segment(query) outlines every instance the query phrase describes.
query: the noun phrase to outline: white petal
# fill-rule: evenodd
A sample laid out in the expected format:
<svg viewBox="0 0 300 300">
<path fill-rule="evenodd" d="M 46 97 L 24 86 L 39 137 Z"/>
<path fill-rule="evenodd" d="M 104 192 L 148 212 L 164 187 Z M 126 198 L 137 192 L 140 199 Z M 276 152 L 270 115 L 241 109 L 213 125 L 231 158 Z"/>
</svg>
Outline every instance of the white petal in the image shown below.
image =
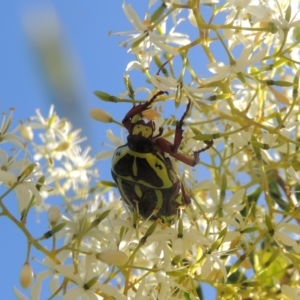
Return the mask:
<svg viewBox="0 0 300 300">
<path fill-rule="evenodd" d="M 148 29 L 141 21 L 137 14 L 132 7 L 131 4 L 126 5 L 125 2 L 122 7 L 123 7 L 124 12 L 128 19 L 132 24 L 135 28 L 141 32 L 148 30 Z"/>
<path fill-rule="evenodd" d="M 123 296 L 118 290 L 113 287 L 109 285 L 105 284 L 96 283 L 93 287 L 98 288 L 106 294 L 114 297 L 118 300 L 127 300 L 127 296 L 126 298 L 124 294 Z"/>
<path fill-rule="evenodd" d="M 129 62 L 126 68 L 126 71 L 130 71 L 134 69 L 136 69 L 142 71 L 143 71 L 144 68 L 143 67 L 140 62 L 134 61 L 130 61 L 132 62 Z"/>
<path fill-rule="evenodd" d="M 0 182 L 3 182 L 7 184 L 12 185 L 17 182 L 17 176 L 14 174 L 6 171 L 0 170 Z"/>
<path fill-rule="evenodd" d="M 20 214 L 24 209 L 25 209 L 28 207 L 30 199 L 31 194 L 30 193 L 27 187 L 23 184 L 19 184 L 14 190 L 18 199 L 18 206 Z"/>
<path fill-rule="evenodd" d="M 291 287 L 287 285 L 283 285 L 281 288 L 282 293 L 288 297 L 292 300 L 299 300 L 300 298 L 300 290 L 299 288 Z"/>
<path fill-rule="evenodd" d="M 292 179 L 296 181 L 300 181 L 300 177 L 299 176 L 296 172 L 292 166 L 290 166 L 287 170 L 288 174 L 292 177 Z"/>
<path fill-rule="evenodd" d="M 196 88 L 190 87 L 186 85 L 185 84 L 183 88 L 188 92 L 196 94 L 201 94 L 213 92 L 216 89 L 212 87 L 213 88 Z"/>
<path fill-rule="evenodd" d="M 181 34 L 176 33 L 172 33 L 174 34 L 168 36 L 166 41 L 168 42 L 166 43 L 172 43 L 182 46 L 184 46 L 190 43 L 190 39 L 188 37 Z"/>
<path fill-rule="evenodd" d="M 242 202 L 244 194 L 245 194 L 245 189 L 241 189 L 239 190 L 230 198 L 229 203 L 230 204 L 232 205 L 239 204 Z"/>
<path fill-rule="evenodd" d="M 64 295 L 63 300 L 70 300 L 79 299 L 77 298 L 85 294 L 85 290 L 81 287 L 76 287 L 78 288 L 75 288 L 68 290 L 66 294 Z"/>
<path fill-rule="evenodd" d="M 223 240 L 223 244 L 224 242 L 228 242 L 231 241 L 236 240 L 236 239 L 241 237 L 241 233 L 237 231 L 229 231 L 231 232 L 227 232 Z"/>
<path fill-rule="evenodd" d="M 27 187 L 32 193 L 35 197 L 36 204 L 39 205 L 42 203 L 42 198 L 39 192 L 36 187 L 36 184 L 32 182 L 24 182 L 23 184 L 27 186 Z"/>
<path fill-rule="evenodd" d="M 16 145 L 23 150 L 27 152 L 28 151 L 20 141 L 19 138 L 17 138 L 14 134 L 10 134 L 8 133 L 2 136 L 3 141 L 4 140 L 12 143 Z"/>
<path fill-rule="evenodd" d="M 214 74 L 218 74 L 221 71 L 225 69 L 226 69 L 230 68 L 222 62 L 215 62 L 211 63 L 208 63 L 207 66 L 208 70 L 212 73 Z"/>
<path fill-rule="evenodd" d="M 265 47 L 256 54 L 249 59 L 248 58 L 247 65 L 251 65 L 256 62 L 260 61 L 266 56 L 268 51 L 268 47 Z"/>
<path fill-rule="evenodd" d="M 168 53 L 173 55 L 177 55 L 179 53 L 176 48 L 170 46 L 166 44 L 156 40 L 152 39 L 151 40 L 155 46 L 156 46 L 160 49 Z"/>
<path fill-rule="evenodd" d="M 29 298 L 28 298 L 23 294 L 15 287 L 14 288 L 14 293 L 19 300 L 29 300 Z"/>
<path fill-rule="evenodd" d="M 300 20 L 298 20 L 293 22 L 288 26 L 291 27 L 296 27 L 300 25 Z"/>
<path fill-rule="evenodd" d="M 158 1 L 156 0 L 150 0 L 148 6 L 150 9 L 151 7 L 152 6 Z"/>
<path fill-rule="evenodd" d="M 52 294 L 53 294 L 57 291 L 60 286 L 59 277 L 56 273 L 52 278 L 49 284 L 49 287 Z"/>
<path fill-rule="evenodd" d="M 184 249 L 183 240 L 181 238 L 177 238 L 173 243 L 172 245 L 173 253 L 176 255 L 180 255 L 184 253 Z"/>
<path fill-rule="evenodd" d="M 121 265 L 125 264 L 128 260 L 129 258 L 126 253 L 118 250 L 105 250 L 107 251 L 103 251 L 98 254 L 98 259 L 107 264 L 112 265 Z"/>
<path fill-rule="evenodd" d="M 98 160 L 106 160 L 112 157 L 114 153 L 114 151 L 110 150 L 104 150 L 102 151 L 97 154 L 96 154 L 95 158 Z"/>
<path fill-rule="evenodd" d="M 300 227 L 298 225 L 294 224 L 285 223 L 281 223 L 276 226 L 276 230 L 284 229 L 286 231 L 291 233 L 295 233 L 299 235 L 300 235 Z"/>
<path fill-rule="evenodd" d="M 32 300 L 33 299 L 39 300 L 40 299 L 41 285 L 42 284 L 41 281 L 42 281 L 48 277 L 54 274 L 52 270 L 47 270 L 39 273 L 38 274 L 36 277 L 36 280 L 30 292 Z"/>
<path fill-rule="evenodd" d="M 167 86 L 173 88 L 177 88 L 178 84 L 178 81 L 172 77 L 165 77 L 157 75 L 154 75 L 154 78 L 158 81 Z"/>
<path fill-rule="evenodd" d="M 221 261 L 217 256 L 212 254 L 213 259 L 218 265 L 222 273 L 225 280 L 227 279 L 227 273 L 226 269 L 224 265 Z"/>
<path fill-rule="evenodd" d="M 201 275 L 205 278 L 207 278 L 209 275 L 211 271 L 212 265 L 212 261 L 210 255 L 207 255 L 206 260 L 202 266 L 201 271 Z"/>
<path fill-rule="evenodd" d="M 282 243 L 288 246 L 297 247 L 298 245 L 296 241 L 292 238 L 280 232 L 276 232 L 274 236 L 280 240 L 281 242 Z"/>
<path fill-rule="evenodd" d="M 213 201 L 217 206 L 219 204 L 219 200 L 218 191 L 216 188 L 212 188 L 211 190 L 210 188 L 210 194 Z"/>
<path fill-rule="evenodd" d="M 74 274 L 74 270 L 73 267 L 64 266 L 60 265 L 57 265 L 55 268 L 58 273 L 63 276 L 69 278 L 78 284 L 78 285 L 83 286 L 83 280 L 78 274 Z"/>
<path fill-rule="evenodd" d="M 103 300 L 103 297 L 99 295 L 98 295 L 92 291 L 90 290 L 86 290 L 84 296 L 83 294 L 82 300 Z"/>
<path fill-rule="evenodd" d="M 114 134 L 112 131 L 112 129 L 111 131 L 110 129 L 106 131 L 106 135 L 109 140 L 114 146 L 118 147 L 122 145 L 122 141 L 116 136 Z"/>
</svg>

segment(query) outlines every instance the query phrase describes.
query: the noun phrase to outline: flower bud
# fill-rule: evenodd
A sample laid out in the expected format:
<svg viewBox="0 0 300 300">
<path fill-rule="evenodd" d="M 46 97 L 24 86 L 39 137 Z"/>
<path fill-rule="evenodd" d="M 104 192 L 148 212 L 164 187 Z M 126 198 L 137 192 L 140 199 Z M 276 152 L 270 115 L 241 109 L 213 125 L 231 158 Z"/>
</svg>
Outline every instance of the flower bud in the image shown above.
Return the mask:
<svg viewBox="0 0 300 300">
<path fill-rule="evenodd" d="M 70 146 L 70 143 L 66 141 L 65 141 L 63 142 L 62 142 L 57 146 L 55 150 L 57 151 L 61 151 L 60 152 L 68 150 Z"/>
<path fill-rule="evenodd" d="M 60 219 L 61 218 L 61 214 L 60 210 L 58 206 L 51 206 L 48 210 L 48 220 L 50 224 L 52 227 L 56 225 Z"/>
<path fill-rule="evenodd" d="M 101 91 L 95 91 L 94 94 L 100 99 L 107 102 L 117 102 L 117 99 L 119 99 L 111 95 Z"/>
<path fill-rule="evenodd" d="M 173 253 L 176 255 L 180 255 L 184 253 L 184 243 L 182 239 L 181 238 L 177 238 L 179 239 L 174 240 L 172 244 Z"/>
<path fill-rule="evenodd" d="M 31 141 L 33 140 L 34 135 L 31 127 L 27 126 L 23 126 L 20 128 L 20 132 L 21 134 L 26 140 Z"/>
<path fill-rule="evenodd" d="M 90 115 L 94 120 L 99 121 L 103 123 L 111 123 L 113 120 L 112 116 L 105 111 L 97 108 L 95 108 L 90 110 Z"/>
<path fill-rule="evenodd" d="M 22 268 L 20 274 L 20 283 L 23 288 L 26 289 L 31 285 L 33 279 L 34 273 L 33 275 L 33 271 L 29 263 L 25 263 Z"/>
<path fill-rule="evenodd" d="M 142 116 L 148 119 L 149 120 L 155 120 L 160 117 L 160 114 L 156 111 L 152 109 L 148 109 L 142 112 Z"/>
<path fill-rule="evenodd" d="M 103 262 L 110 265 L 121 265 L 125 264 L 128 260 L 129 259 L 126 253 L 123 252 L 118 250 L 108 250 L 101 252 L 96 255 L 97 259 L 98 259 Z"/>
</svg>

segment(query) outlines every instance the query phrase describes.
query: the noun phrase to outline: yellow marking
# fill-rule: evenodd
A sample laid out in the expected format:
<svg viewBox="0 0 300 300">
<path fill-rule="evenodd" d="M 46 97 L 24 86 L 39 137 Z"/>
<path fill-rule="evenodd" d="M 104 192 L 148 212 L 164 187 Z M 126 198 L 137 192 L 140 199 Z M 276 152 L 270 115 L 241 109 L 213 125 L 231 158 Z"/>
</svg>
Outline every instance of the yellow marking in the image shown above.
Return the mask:
<svg viewBox="0 0 300 300">
<path fill-rule="evenodd" d="M 152 136 L 153 132 L 152 128 L 149 126 L 140 124 L 136 124 L 138 125 L 135 125 L 133 129 L 132 134 L 135 135 L 141 134 L 143 137 L 148 138 Z"/>
<path fill-rule="evenodd" d="M 176 184 L 179 180 L 178 176 L 175 171 L 171 169 L 167 170 L 165 163 L 164 165 L 164 160 L 163 156 L 158 151 L 155 155 L 151 153 L 141 153 L 130 150 L 127 146 L 123 146 L 119 148 L 120 155 L 118 156 L 114 155 L 113 160 L 113 164 L 115 164 L 127 154 L 128 154 L 136 158 L 136 157 L 146 159 L 150 166 L 153 170 L 157 170 L 156 173 L 162 180 L 165 183 L 162 189 L 169 188 Z M 154 186 L 148 182 L 143 180 L 135 179 L 131 176 L 120 176 L 116 174 L 124 180 L 132 182 L 137 182 L 145 186 L 152 188 Z M 138 173 L 137 167 L 136 160 L 135 158 L 132 166 L 132 170 L 133 176 L 137 176 L 137 171 Z M 157 169 L 156 164 L 162 165 L 162 169 L 160 170 Z"/>
<path fill-rule="evenodd" d="M 155 190 L 157 202 L 155 208 L 156 209 L 160 210 L 161 207 L 163 202 L 163 199 L 161 191 L 157 190 Z"/>
<path fill-rule="evenodd" d="M 182 199 L 182 195 L 183 194 L 179 193 L 175 200 L 175 202 L 179 204 L 180 205 L 184 204 L 183 203 Z"/>
<path fill-rule="evenodd" d="M 134 188 L 136 194 L 140 199 L 142 197 L 142 193 L 141 189 L 139 185 L 135 185 Z"/>
<path fill-rule="evenodd" d="M 134 163 L 133 161 L 132 171 L 134 176 L 137 176 L 137 170 L 138 172 L 137 168 L 136 159 L 134 156 Z"/>
</svg>

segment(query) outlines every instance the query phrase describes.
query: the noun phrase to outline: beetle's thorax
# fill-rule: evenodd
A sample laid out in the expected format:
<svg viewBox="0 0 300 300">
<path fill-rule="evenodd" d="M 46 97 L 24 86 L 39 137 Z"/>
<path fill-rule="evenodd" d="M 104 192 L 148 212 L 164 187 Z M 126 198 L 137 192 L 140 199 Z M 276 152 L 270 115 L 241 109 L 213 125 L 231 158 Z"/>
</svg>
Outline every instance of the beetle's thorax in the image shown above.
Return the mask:
<svg viewBox="0 0 300 300">
<path fill-rule="evenodd" d="M 128 143 L 128 147 L 132 150 L 137 152 L 148 153 L 152 152 L 153 151 L 155 146 L 155 142 L 152 139 L 146 138 L 141 135 L 128 135 L 127 138 Z"/>
<path fill-rule="evenodd" d="M 155 128 L 155 124 L 151 121 L 147 123 L 144 122 L 144 120 L 140 120 L 134 124 L 132 124 L 132 129 L 131 127 L 130 134 L 133 135 L 138 135 L 142 136 L 146 138 L 151 138 L 153 134 Z"/>
</svg>

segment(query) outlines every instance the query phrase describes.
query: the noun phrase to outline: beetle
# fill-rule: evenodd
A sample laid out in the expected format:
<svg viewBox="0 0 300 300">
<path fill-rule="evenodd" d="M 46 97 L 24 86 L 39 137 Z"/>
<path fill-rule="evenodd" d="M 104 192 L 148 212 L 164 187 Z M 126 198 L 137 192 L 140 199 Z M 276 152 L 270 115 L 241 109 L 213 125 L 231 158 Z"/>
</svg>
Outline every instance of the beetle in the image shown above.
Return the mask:
<svg viewBox="0 0 300 300">
<path fill-rule="evenodd" d="M 189 194 L 185 185 L 178 175 L 174 168 L 170 159 L 166 154 L 175 158 L 190 166 L 195 166 L 199 161 L 199 154 L 208 149 L 213 145 L 213 141 L 206 141 L 206 147 L 193 153 L 193 157 L 189 157 L 183 154 L 178 152 L 183 136 L 183 123 L 191 105 L 190 98 L 186 109 L 180 120 L 176 123 L 174 142 L 172 143 L 161 137 L 164 129 L 160 127 L 157 135 L 154 135 L 155 127 L 155 123 L 151 120 L 146 123 L 142 118 L 141 113 L 149 108 L 156 98 L 165 92 L 159 91 L 148 101 L 142 104 L 132 107 L 125 116 L 122 122 L 124 126 L 128 131 L 127 142 L 126 144 L 117 148 L 113 156 L 111 173 L 123 199 L 131 211 L 137 210 L 140 216 L 145 219 L 155 219 L 159 218 L 166 222 L 171 223 L 175 215 L 178 214 L 179 208 L 190 205 L 191 201 Z M 136 116 L 139 116 L 139 120 L 135 122 Z"/>
</svg>

